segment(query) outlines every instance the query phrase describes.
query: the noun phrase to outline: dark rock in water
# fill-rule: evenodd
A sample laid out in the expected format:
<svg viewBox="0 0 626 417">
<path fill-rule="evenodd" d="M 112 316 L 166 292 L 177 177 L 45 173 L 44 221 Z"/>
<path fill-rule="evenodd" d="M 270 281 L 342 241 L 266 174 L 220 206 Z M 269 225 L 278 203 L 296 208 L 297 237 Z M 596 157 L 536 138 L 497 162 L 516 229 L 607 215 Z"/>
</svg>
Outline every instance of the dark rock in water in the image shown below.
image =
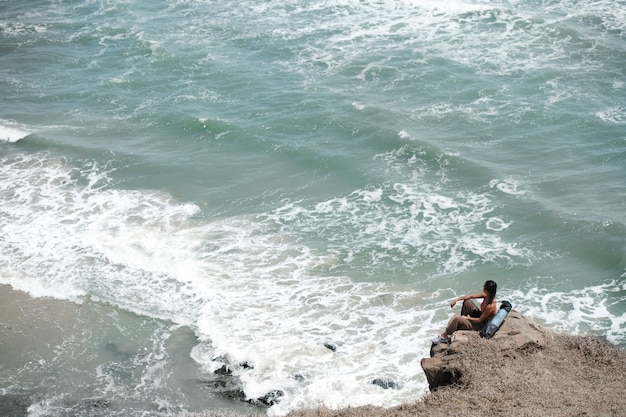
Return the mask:
<svg viewBox="0 0 626 417">
<path fill-rule="evenodd" d="M 300 382 L 304 382 L 306 378 L 301 374 L 297 373 L 299 374 L 294 374 L 293 377 L 296 381 Z"/>
<path fill-rule="evenodd" d="M 223 366 L 215 371 L 214 372 L 215 374 L 222 375 L 232 375 L 232 369 L 227 365 L 223 365 Z"/>
<path fill-rule="evenodd" d="M 227 398 L 238 401 L 246 401 L 245 395 L 241 387 L 237 381 L 228 374 L 215 374 L 220 376 L 208 379 L 198 380 L 198 383 L 206 386 L 212 390 Z"/>
<path fill-rule="evenodd" d="M 85 399 L 76 404 L 72 408 L 72 415 L 87 415 L 93 417 L 99 416 L 103 416 L 107 415 L 111 411 L 107 410 L 111 403 L 111 401 L 107 399 Z"/>
<path fill-rule="evenodd" d="M 326 342 L 322 345 L 333 352 L 336 352 L 337 348 L 336 344 L 328 342 Z"/>
<path fill-rule="evenodd" d="M 224 397 L 235 401 L 239 401 L 260 406 L 270 406 L 278 403 L 285 393 L 280 390 L 273 390 L 259 398 L 248 398 L 243 390 L 242 384 L 237 374 L 248 369 L 254 369 L 253 365 L 247 361 L 233 366 L 225 357 L 220 357 L 222 366 L 216 370 L 211 374 L 205 374 L 206 378 L 199 379 L 198 383 L 204 385 L 212 391 L 218 393 Z M 293 378 L 304 380 L 303 375 L 297 374 Z"/>
<path fill-rule="evenodd" d="M 268 393 L 262 397 L 261 397 L 256 400 L 252 402 L 254 403 L 259 402 L 268 406 L 271 406 L 281 401 L 279 400 L 284 396 L 284 392 L 281 390 L 273 390 Z"/>
<path fill-rule="evenodd" d="M 283 390 L 273 390 L 259 398 L 247 398 L 242 388 L 240 380 L 232 375 L 232 373 L 216 372 L 205 379 L 198 380 L 198 383 L 206 386 L 212 391 L 217 392 L 224 397 L 236 401 L 245 402 L 253 405 L 266 406 L 271 406 L 279 402 L 284 395 Z"/>
<path fill-rule="evenodd" d="M 372 381 L 372 384 L 377 385 L 383 388 L 384 389 L 394 389 L 398 388 L 397 384 L 392 379 L 386 378 L 377 378 Z"/>
<path fill-rule="evenodd" d="M 96 408 L 96 409 L 109 407 L 111 403 L 111 401 L 107 399 L 88 399 L 83 402 L 83 406 L 86 408 Z"/>
<path fill-rule="evenodd" d="M 232 389 L 222 390 L 221 389 L 220 394 L 227 398 L 238 401 L 245 402 L 246 398 L 245 394 L 242 389 L 234 388 Z"/>
</svg>

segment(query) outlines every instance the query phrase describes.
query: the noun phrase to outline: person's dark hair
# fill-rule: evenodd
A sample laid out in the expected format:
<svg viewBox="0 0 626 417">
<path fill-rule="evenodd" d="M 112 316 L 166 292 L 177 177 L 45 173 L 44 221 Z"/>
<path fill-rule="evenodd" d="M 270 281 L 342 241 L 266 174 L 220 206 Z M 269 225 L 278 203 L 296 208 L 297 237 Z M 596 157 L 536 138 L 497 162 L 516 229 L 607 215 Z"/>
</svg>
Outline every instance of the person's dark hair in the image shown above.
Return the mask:
<svg viewBox="0 0 626 417">
<path fill-rule="evenodd" d="M 490 280 L 489 280 L 485 282 L 484 286 L 484 290 L 487 292 L 488 296 L 488 302 L 491 303 L 495 298 L 496 297 L 497 285 L 494 281 Z"/>
</svg>

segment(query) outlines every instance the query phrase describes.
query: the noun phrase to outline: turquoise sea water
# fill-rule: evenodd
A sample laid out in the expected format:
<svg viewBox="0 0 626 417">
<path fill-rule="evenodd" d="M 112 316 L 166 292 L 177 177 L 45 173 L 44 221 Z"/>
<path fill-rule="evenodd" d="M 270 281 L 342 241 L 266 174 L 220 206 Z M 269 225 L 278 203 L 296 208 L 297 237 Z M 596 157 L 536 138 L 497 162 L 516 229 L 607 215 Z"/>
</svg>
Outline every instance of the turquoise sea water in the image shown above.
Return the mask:
<svg viewBox="0 0 626 417">
<path fill-rule="evenodd" d="M 499 283 L 499 299 L 509 299 L 517 310 L 551 327 L 574 333 L 596 335 L 626 347 L 626 1 L 333 0 L 179 1 L 5 1 L 0 1 L 0 282 L 32 294 L 80 304 L 92 312 L 48 361 L 37 357 L 16 369 L 8 357 L 0 370 L 0 395 L 30 398 L 30 416 L 94 415 L 92 410 L 67 405 L 77 398 L 107 398 L 112 404 L 97 411 L 106 416 L 173 415 L 180 411 L 225 406 L 218 394 L 193 384 L 227 363 L 249 399 L 279 390 L 285 395 L 266 412 L 276 416 L 301 407 L 374 405 L 390 406 L 419 399 L 428 389 L 419 362 L 451 314 L 449 299 L 479 289 L 487 278 Z M 387 391 L 371 383 L 374 378 L 391 378 L 398 386 Z"/>
</svg>

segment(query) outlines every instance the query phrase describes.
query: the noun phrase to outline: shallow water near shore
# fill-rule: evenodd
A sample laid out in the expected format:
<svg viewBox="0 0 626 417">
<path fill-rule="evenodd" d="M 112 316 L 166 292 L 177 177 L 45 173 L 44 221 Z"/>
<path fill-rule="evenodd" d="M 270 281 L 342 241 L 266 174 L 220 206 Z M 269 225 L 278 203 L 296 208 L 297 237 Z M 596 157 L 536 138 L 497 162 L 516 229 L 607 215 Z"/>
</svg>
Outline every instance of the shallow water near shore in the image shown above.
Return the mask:
<svg viewBox="0 0 626 417">
<path fill-rule="evenodd" d="M 108 306 L 86 301 L 81 304 L 46 298 L 30 298 L 25 293 L 14 291 L 3 285 L 0 289 L 0 331 L 2 338 L 0 345 L 0 373 L 3 383 L 0 399 L 0 414 L 4 416 L 35 415 L 75 416 L 80 415 L 155 415 L 170 414 L 180 411 L 200 411 L 206 409 L 247 412 L 251 407 L 225 399 L 204 383 L 195 363 L 188 354 L 198 342 L 192 331 L 186 327 L 113 309 Z"/>
<path fill-rule="evenodd" d="M 91 415 L 93 408 L 78 406 L 102 400 L 98 416 L 174 415 L 183 410 L 249 406 L 229 401 L 198 382 L 227 365 L 249 399 L 279 390 L 282 399 L 266 411 L 272 416 L 309 406 L 391 406 L 419 399 L 428 389 L 419 364 L 452 312 L 447 305 L 454 296 L 479 290 L 487 278 L 499 283 L 499 299 L 510 299 L 514 308 L 548 326 L 568 332 L 595 335 L 626 348 L 626 16 L 623 2 L 393 1 L 248 1 L 141 1 L 3 2 L 0 14 L 0 283 L 30 295 L 11 304 L 0 371 L 0 395 L 26 405 L 31 415 Z M 378 377 L 394 381 L 395 388 L 385 390 L 371 382 Z M 76 390 L 68 388 L 67 380 L 82 381 Z"/>
</svg>

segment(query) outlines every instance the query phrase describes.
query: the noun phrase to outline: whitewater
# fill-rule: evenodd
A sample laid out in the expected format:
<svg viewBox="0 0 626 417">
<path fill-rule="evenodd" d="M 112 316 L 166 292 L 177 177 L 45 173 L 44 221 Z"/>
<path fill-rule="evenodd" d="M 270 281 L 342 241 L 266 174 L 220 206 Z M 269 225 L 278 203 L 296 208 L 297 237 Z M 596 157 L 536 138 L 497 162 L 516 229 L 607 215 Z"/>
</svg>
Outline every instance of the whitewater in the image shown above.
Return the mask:
<svg viewBox="0 0 626 417">
<path fill-rule="evenodd" d="M 626 3 L 622 1 L 340 0 L 235 2 L 202 0 L 142 1 L 0 1 L 0 282 L 8 299 L 0 325 L 0 412 L 25 412 L 30 416 L 89 416 L 96 412 L 103 416 L 169 416 L 206 409 L 248 410 L 251 404 L 230 399 L 214 384 L 216 371 L 229 368 L 233 382 L 249 401 L 280 392 L 271 405 L 255 405 L 275 417 L 304 407 L 392 406 L 420 399 L 429 388 L 419 362 L 454 311 L 448 307 L 452 297 L 479 291 L 487 278 L 498 282 L 498 298 L 547 327 L 576 334 L 590 334 L 626 347 Z M 388 389 L 372 383 L 376 378 L 394 382 Z"/>
</svg>

